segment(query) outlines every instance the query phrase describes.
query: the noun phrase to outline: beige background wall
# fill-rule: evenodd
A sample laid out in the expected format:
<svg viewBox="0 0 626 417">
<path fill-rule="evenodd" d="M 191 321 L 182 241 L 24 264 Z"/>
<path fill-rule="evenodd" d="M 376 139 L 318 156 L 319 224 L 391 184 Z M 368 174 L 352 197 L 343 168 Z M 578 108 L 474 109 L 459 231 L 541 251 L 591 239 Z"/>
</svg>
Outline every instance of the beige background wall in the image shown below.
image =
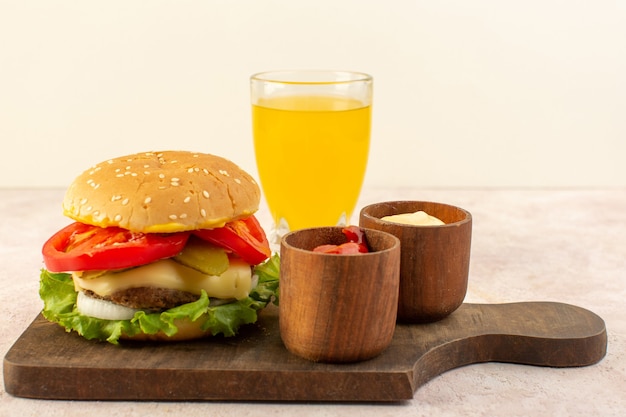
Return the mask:
<svg viewBox="0 0 626 417">
<path fill-rule="evenodd" d="M 65 186 L 80 171 L 101 160 L 130 152 L 170 148 L 189 149 L 222 154 L 256 174 L 251 142 L 248 97 L 248 75 L 267 69 L 308 68 L 355 69 L 375 76 L 374 126 L 367 184 L 373 186 L 399 185 L 431 187 L 556 186 L 626 186 L 626 0 L 570 1 L 452 1 L 282 0 L 260 1 L 104 1 L 0 0 L 0 187 Z"/>
</svg>

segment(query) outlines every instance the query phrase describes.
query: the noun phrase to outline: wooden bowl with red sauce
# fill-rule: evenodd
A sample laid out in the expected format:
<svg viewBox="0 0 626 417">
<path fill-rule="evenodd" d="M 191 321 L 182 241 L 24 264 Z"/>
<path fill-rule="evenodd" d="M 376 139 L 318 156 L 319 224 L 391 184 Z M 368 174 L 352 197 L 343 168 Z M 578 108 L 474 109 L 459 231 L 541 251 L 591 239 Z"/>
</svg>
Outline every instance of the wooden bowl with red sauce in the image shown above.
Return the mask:
<svg viewBox="0 0 626 417">
<path fill-rule="evenodd" d="M 284 236 L 281 243 L 281 279 L 279 313 L 279 322 L 282 341 L 289 351 L 299 356 L 315 362 L 356 362 L 372 358 L 380 354 L 390 345 L 395 329 L 398 297 L 400 262 L 400 241 L 391 234 L 377 230 L 361 229 L 369 249 L 369 253 L 336 254 L 316 252 L 312 249 L 322 245 L 340 245 L 348 242 L 341 227 L 320 227 L 294 231 Z"/>
</svg>

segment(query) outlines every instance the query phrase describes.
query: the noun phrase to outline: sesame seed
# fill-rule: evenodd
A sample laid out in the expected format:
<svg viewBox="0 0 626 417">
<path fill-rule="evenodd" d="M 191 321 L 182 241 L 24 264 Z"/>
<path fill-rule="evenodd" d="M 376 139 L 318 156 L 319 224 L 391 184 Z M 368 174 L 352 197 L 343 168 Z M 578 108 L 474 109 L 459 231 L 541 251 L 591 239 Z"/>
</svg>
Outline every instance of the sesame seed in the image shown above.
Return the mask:
<svg viewBox="0 0 626 417">
<path fill-rule="evenodd" d="M 144 204 L 148 204 L 152 201 L 151 197 L 146 197 L 144 201 Z"/>
<path fill-rule="evenodd" d="M 119 222 L 122 218 L 123 217 L 119 214 L 118 214 L 114 217 L 114 221 Z"/>
<path fill-rule="evenodd" d="M 177 219 L 177 215 L 173 214 L 172 214 L 168 216 L 170 220 L 171 218 L 171 220 L 175 220 Z"/>
<path fill-rule="evenodd" d="M 119 178 L 124 177 L 124 174 L 118 174 L 115 176 Z"/>
<path fill-rule="evenodd" d="M 189 197 L 188 195 L 183 201 L 184 203 L 188 203 L 191 199 L 190 195 Z"/>
<path fill-rule="evenodd" d="M 129 203 L 129 199 L 127 198 L 125 198 L 122 202 L 121 204 L 123 205 L 127 205 Z"/>
<path fill-rule="evenodd" d="M 208 191 L 204 190 L 203 189 L 202 194 L 205 198 L 209 198 L 210 195 Z"/>
<path fill-rule="evenodd" d="M 92 206 L 88 206 L 85 208 L 86 211 L 90 211 L 94 208 Z"/>
<path fill-rule="evenodd" d="M 241 184 L 241 180 L 237 178 L 236 177 L 235 181 L 237 184 Z"/>
<path fill-rule="evenodd" d="M 88 198 L 82 198 L 79 203 L 81 205 L 82 205 L 86 204 L 88 200 L 86 199 Z"/>
<path fill-rule="evenodd" d="M 201 209 L 200 212 L 202 216 L 202 217 L 206 217 L 206 211 L 205 209 Z"/>
<path fill-rule="evenodd" d="M 185 213 L 181 214 L 179 217 L 182 219 L 183 219 L 187 218 L 187 214 Z"/>
<path fill-rule="evenodd" d="M 150 171 L 144 171 L 144 175 L 150 175 Z"/>
<path fill-rule="evenodd" d="M 219 173 L 225 176 L 229 176 L 229 175 L 228 171 L 224 170 L 219 170 Z"/>
<path fill-rule="evenodd" d="M 159 178 L 164 179 L 165 177 L 166 176 L 162 173 L 160 173 L 159 176 Z"/>
<path fill-rule="evenodd" d="M 186 171 L 189 173 L 193 173 L 194 169 L 195 168 L 190 168 Z"/>
</svg>

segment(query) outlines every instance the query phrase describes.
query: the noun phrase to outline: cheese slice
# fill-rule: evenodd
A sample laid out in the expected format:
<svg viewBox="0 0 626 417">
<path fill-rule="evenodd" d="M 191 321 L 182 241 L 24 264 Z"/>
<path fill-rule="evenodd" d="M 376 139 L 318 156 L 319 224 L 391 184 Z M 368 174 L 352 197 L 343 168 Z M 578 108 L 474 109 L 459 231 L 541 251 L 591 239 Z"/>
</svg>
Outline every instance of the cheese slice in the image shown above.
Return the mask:
<svg viewBox="0 0 626 417">
<path fill-rule="evenodd" d="M 198 294 L 204 289 L 209 297 L 228 299 L 243 299 L 247 297 L 251 289 L 252 281 L 252 273 L 250 265 L 238 259 L 232 259 L 228 270 L 218 276 L 212 275 L 207 275 L 169 259 L 164 259 L 139 267 L 119 272 L 108 272 L 94 278 L 86 279 L 81 278 L 79 274 L 74 273 L 73 278 L 76 290 L 89 290 L 101 296 L 108 296 L 118 291 L 125 290 L 130 288 L 151 287 L 173 289 Z"/>
</svg>

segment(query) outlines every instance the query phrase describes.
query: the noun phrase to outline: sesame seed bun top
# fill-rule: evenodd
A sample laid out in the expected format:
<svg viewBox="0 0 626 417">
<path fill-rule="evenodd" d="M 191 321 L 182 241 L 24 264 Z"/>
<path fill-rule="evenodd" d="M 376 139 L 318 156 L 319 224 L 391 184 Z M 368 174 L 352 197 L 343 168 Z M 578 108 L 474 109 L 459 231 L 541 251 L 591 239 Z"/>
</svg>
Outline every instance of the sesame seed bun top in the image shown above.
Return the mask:
<svg viewBox="0 0 626 417">
<path fill-rule="evenodd" d="M 153 233 L 166 233 L 220 227 L 232 220 L 247 217 L 257 211 L 260 199 L 260 188 L 252 177 L 232 162 L 215 155 L 182 151 L 164 151 L 140 153 L 103 161 L 87 170 L 77 177 L 67 190 L 63 204 L 64 215 L 78 221 L 102 227 L 116 226 L 136 232 Z"/>
</svg>

